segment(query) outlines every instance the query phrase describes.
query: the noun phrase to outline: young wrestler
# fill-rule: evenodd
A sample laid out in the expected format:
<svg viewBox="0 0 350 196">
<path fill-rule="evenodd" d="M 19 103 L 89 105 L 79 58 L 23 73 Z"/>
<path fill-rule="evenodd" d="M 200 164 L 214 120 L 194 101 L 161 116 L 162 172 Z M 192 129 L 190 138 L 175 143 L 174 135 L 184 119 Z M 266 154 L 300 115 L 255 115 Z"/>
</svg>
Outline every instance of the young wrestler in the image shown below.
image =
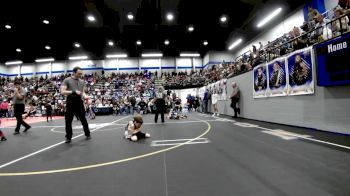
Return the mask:
<svg viewBox="0 0 350 196">
<path fill-rule="evenodd" d="M 148 133 L 144 133 L 142 132 L 142 128 L 143 120 L 141 115 L 135 115 L 134 118 L 134 120 L 129 122 L 127 126 L 127 130 L 125 132 L 125 137 L 126 139 L 130 139 L 132 141 L 137 141 L 141 139 L 148 138 L 150 137 L 150 134 Z"/>
</svg>

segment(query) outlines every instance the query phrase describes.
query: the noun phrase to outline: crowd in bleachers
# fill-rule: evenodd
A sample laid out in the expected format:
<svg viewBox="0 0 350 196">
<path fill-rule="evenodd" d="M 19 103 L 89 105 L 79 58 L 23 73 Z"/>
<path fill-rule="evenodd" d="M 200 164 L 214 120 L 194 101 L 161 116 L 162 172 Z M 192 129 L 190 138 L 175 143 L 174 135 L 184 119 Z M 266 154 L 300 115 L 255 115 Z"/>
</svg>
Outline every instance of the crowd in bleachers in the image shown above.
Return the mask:
<svg viewBox="0 0 350 196">
<path fill-rule="evenodd" d="M 213 65 L 208 69 L 204 71 L 204 76 L 209 77 L 209 81 L 214 82 L 224 78 L 229 78 L 251 70 L 256 66 L 264 62 L 269 61 L 292 52 L 321 42 L 343 34 L 350 31 L 349 21 L 350 9 L 350 0 L 340 0 L 338 5 L 333 9 L 321 14 L 315 9 L 311 7 L 308 8 L 308 19 L 301 27 L 293 27 L 290 32 L 272 41 L 269 41 L 264 47 L 261 41 L 257 48 L 254 44 L 251 50 L 246 52 L 237 58 L 232 62 L 224 62 L 219 64 Z"/>
</svg>

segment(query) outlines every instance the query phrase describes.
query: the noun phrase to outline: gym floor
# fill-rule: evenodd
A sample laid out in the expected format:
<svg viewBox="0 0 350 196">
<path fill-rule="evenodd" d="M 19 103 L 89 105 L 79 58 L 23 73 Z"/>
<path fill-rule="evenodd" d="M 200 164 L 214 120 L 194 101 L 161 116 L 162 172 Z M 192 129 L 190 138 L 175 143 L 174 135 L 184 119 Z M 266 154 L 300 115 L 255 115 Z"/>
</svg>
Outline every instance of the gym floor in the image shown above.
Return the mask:
<svg viewBox="0 0 350 196">
<path fill-rule="evenodd" d="M 94 120 L 88 120 L 92 134 L 92 140 L 85 140 L 80 122 L 73 120 L 74 138 L 71 144 L 64 144 L 64 119 L 57 119 L 51 122 L 36 122 L 28 132 L 13 136 L 13 127 L 3 128 L 8 140 L 0 143 L 0 194 L 6 196 L 24 195 L 29 196 L 80 196 L 100 195 L 105 196 L 125 195 L 136 196 L 203 196 L 207 195 L 270 196 L 308 196 L 312 195 L 323 196 L 329 195 L 350 196 L 350 136 L 242 119 L 235 120 L 228 117 L 212 117 L 206 114 L 193 113 L 185 120 L 168 120 L 164 123 L 154 124 L 153 115 L 144 115 L 144 132 L 151 133 L 152 137 L 135 143 L 123 138 L 124 129 L 131 116 L 99 116 Z"/>
</svg>

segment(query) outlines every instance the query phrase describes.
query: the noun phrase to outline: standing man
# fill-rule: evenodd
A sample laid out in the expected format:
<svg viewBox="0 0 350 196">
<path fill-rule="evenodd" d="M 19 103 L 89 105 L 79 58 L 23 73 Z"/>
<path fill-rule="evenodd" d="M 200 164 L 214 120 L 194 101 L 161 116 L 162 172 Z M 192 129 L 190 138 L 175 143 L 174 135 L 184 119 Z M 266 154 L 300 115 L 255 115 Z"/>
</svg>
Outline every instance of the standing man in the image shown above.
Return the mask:
<svg viewBox="0 0 350 196">
<path fill-rule="evenodd" d="M 161 115 L 161 119 L 162 123 L 164 123 L 164 119 L 165 105 L 166 93 L 165 95 L 163 87 L 159 87 L 157 94 L 156 92 L 155 103 L 156 107 L 155 118 L 155 123 L 157 123 L 158 119 L 159 112 Z"/>
<path fill-rule="evenodd" d="M 73 70 L 73 75 L 65 79 L 62 84 L 61 89 L 62 94 L 67 96 L 66 103 L 67 103 L 66 108 L 65 118 L 66 134 L 66 143 L 70 143 L 72 136 L 72 122 L 74 115 L 78 116 L 82 124 L 86 138 L 87 140 L 91 138 L 89 129 L 87 121 L 85 115 L 85 109 L 83 101 L 85 97 L 84 89 L 85 83 L 84 81 L 80 79 L 83 73 L 80 67 L 75 67 Z"/>
<path fill-rule="evenodd" d="M 240 96 L 240 92 L 239 88 L 235 82 L 233 82 L 232 85 L 233 90 L 231 95 L 230 97 L 231 101 L 231 105 L 230 105 L 233 110 L 234 110 L 234 114 L 233 118 L 237 118 L 237 112 L 239 115 L 240 111 L 240 108 L 237 108 L 237 103 L 239 102 Z"/>
<path fill-rule="evenodd" d="M 25 108 L 25 100 L 26 92 L 23 87 L 22 89 L 21 83 L 20 81 L 16 81 L 15 84 L 15 90 L 13 98 L 14 109 L 14 113 L 17 121 L 17 124 L 14 133 L 14 135 L 18 135 L 21 126 L 22 124 L 25 128 L 26 129 L 22 132 L 26 132 L 32 127 L 23 121 L 23 117 L 22 116 L 24 112 Z"/>
</svg>

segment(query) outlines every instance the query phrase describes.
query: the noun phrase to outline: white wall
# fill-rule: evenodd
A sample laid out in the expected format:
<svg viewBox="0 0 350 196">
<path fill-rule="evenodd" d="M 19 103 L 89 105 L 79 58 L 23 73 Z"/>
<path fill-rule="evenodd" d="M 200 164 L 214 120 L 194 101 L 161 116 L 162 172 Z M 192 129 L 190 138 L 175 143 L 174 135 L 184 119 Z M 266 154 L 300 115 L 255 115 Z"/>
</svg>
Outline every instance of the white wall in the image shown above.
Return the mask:
<svg viewBox="0 0 350 196">
<path fill-rule="evenodd" d="M 139 62 L 138 58 L 130 58 L 128 59 L 120 59 L 119 62 L 119 69 L 121 73 L 133 73 L 139 70 Z"/>
<path fill-rule="evenodd" d="M 177 72 L 186 72 L 190 73 L 192 69 L 192 58 L 177 58 L 175 59 L 176 67 Z"/>
<path fill-rule="evenodd" d="M 29 78 L 33 77 L 36 71 L 36 68 L 35 64 L 22 64 L 21 67 L 20 72 L 23 77 L 25 77 Z"/>
<path fill-rule="evenodd" d="M 18 65 L 11 65 L 7 67 L 8 69 L 7 68 L 8 73 L 7 74 L 11 75 L 15 75 L 15 74 L 19 76 L 20 70 L 20 66 Z M 16 76 L 11 76 L 14 77 Z"/>
<path fill-rule="evenodd" d="M 50 76 L 51 70 L 51 63 L 39 63 L 37 64 L 36 65 L 36 75 L 41 76 L 41 75 L 44 76 L 47 74 L 49 76 Z"/>
<path fill-rule="evenodd" d="M 252 40 L 248 42 L 244 41 L 244 37 L 242 43 L 246 43 L 238 49 L 239 50 L 233 51 L 234 57 L 235 58 L 250 50 L 252 50 L 252 45 L 255 45 L 258 49 L 259 47 L 259 41 L 260 43 L 261 41 L 264 46 L 269 42 L 267 41 L 273 41 L 279 37 L 289 32 L 293 29 L 294 26 L 300 26 L 303 24 L 304 20 L 303 10 L 302 8 L 300 9 L 295 11 L 295 13 L 290 16 L 286 19 L 277 25 L 273 28 L 265 31 Z"/>
<path fill-rule="evenodd" d="M 175 91 L 176 94 L 181 100 L 182 105 L 185 105 L 187 103 L 187 99 L 186 99 L 188 94 L 190 94 L 194 96 L 198 95 L 197 94 L 197 90 L 196 88 L 192 88 L 190 89 L 174 90 L 172 91 Z"/>
<path fill-rule="evenodd" d="M 274 97 L 258 99 L 253 99 L 252 71 L 244 74 L 228 79 L 227 84 L 231 84 L 234 80 L 238 85 L 241 92 L 240 106 L 241 110 L 241 116 L 245 118 L 290 125 L 317 129 L 326 131 L 344 133 L 350 134 L 349 126 L 350 128 L 350 86 L 320 87 L 315 85 L 315 95 L 307 95 L 280 97 Z M 218 104 L 219 113 L 233 116 L 233 111 L 230 106 L 230 100 L 226 101 L 219 101 Z M 228 85 L 228 95 L 232 94 L 232 88 Z"/>
<path fill-rule="evenodd" d="M 7 67 L 4 65 L 0 64 L 0 74 L 7 74 L 8 72 Z"/>
<path fill-rule="evenodd" d="M 339 2 L 339 0 L 324 0 L 325 5 L 325 9 L 327 10 L 331 10 L 337 6 Z"/>
<path fill-rule="evenodd" d="M 52 65 L 52 73 L 53 77 L 55 75 L 61 75 L 63 72 L 64 74 L 67 67 L 66 62 L 64 61 L 62 62 L 53 62 Z M 60 73 L 57 73 L 58 72 Z"/>
<path fill-rule="evenodd" d="M 203 61 L 203 66 L 207 65 L 209 62 L 209 57 L 210 59 L 209 54 L 209 52 L 204 56 Z"/>
<path fill-rule="evenodd" d="M 161 60 L 162 72 L 170 72 L 170 73 L 176 70 L 176 65 L 175 58 L 164 58 Z"/>
<path fill-rule="evenodd" d="M 193 67 L 196 69 L 201 69 L 203 65 L 203 61 L 202 58 L 193 58 Z"/>
<path fill-rule="evenodd" d="M 85 60 L 81 61 L 68 61 L 67 71 L 72 71 L 74 67 L 78 67 L 77 66 L 83 69 L 84 70 L 84 74 L 91 74 L 96 72 L 101 73 L 102 69 L 102 61 L 88 60 Z"/>
</svg>

